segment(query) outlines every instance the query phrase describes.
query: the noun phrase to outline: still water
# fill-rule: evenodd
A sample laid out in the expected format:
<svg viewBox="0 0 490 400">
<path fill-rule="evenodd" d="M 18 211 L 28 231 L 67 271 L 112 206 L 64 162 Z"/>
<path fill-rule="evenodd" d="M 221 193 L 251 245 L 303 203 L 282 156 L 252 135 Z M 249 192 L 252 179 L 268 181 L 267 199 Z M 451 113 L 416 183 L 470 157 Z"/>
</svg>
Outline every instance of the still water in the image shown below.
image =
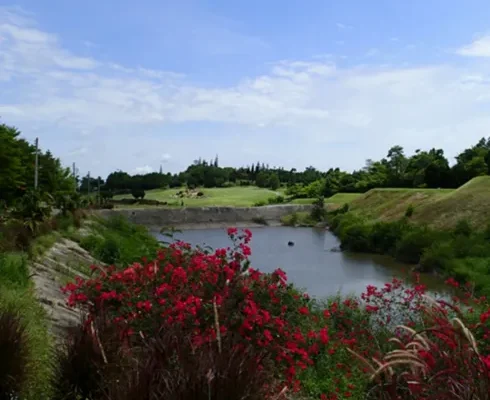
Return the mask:
<svg viewBox="0 0 490 400">
<path fill-rule="evenodd" d="M 332 252 L 331 249 L 340 246 L 337 238 L 329 232 L 322 229 L 279 227 L 261 227 L 251 228 L 252 234 L 251 248 L 252 252 L 251 261 L 251 266 L 265 272 L 270 272 L 279 267 L 287 273 L 288 281 L 294 283 L 298 287 L 305 289 L 310 295 L 321 298 L 338 293 L 349 294 L 361 294 L 368 285 L 382 286 L 394 277 L 407 278 L 410 267 L 396 262 L 390 257 Z M 232 241 L 227 237 L 225 229 L 196 229 L 175 233 L 174 239 L 186 241 L 194 245 L 208 245 L 215 249 L 230 246 Z M 293 241 L 295 246 L 288 246 L 288 241 Z"/>
</svg>

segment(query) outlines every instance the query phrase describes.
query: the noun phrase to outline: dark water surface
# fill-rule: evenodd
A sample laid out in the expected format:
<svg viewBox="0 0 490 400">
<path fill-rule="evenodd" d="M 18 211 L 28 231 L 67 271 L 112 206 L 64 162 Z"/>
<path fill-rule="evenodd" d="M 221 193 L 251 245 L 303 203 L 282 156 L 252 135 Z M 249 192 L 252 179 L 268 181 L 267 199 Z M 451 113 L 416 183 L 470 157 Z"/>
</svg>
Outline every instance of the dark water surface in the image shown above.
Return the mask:
<svg viewBox="0 0 490 400">
<path fill-rule="evenodd" d="M 407 278 L 410 267 L 396 262 L 391 257 L 335 252 L 330 250 L 339 245 L 337 238 L 329 232 L 322 229 L 279 227 L 250 228 L 253 234 L 251 243 L 252 257 L 251 255 L 252 266 L 264 272 L 271 272 L 280 266 L 288 275 L 288 281 L 306 290 L 311 296 L 324 297 L 338 293 L 349 294 L 361 294 L 368 285 L 382 286 L 394 277 Z M 226 229 L 197 229 L 175 233 L 174 239 L 187 241 L 193 245 L 208 245 L 215 249 L 230 246 L 231 242 L 226 233 Z M 423 282 L 433 289 L 437 284 L 426 278 Z M 294 246 L 288 246 L 288 241 L 294 241 Z"/>
</svg>

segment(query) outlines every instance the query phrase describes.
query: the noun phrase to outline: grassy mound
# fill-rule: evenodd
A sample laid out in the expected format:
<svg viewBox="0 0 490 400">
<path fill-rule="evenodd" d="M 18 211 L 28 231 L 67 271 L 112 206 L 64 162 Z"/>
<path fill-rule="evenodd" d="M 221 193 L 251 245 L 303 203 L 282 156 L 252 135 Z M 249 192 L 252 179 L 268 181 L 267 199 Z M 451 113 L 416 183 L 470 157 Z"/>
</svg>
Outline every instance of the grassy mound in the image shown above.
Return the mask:
<svg viewBox="0 0 490 400">
<path fill-rule="evenodd" d="M 475 178 L 456 190 L 446 189 L 373 189 L 351 202 L 351 209 L 373 220 L 386 221 L 394 221 L 404 216 L 408 207 L 413 206 L 413 214 L 410 219 L 414 222 L 426 223 L 435 228 L 443 229 L 454 227 L 459 220 L 466 219 L 474 228 L 484 228 L 490 216 L 490 204 L 488 200 L 490 193 L 490 176 L 484 176 Z"/>
</svg>

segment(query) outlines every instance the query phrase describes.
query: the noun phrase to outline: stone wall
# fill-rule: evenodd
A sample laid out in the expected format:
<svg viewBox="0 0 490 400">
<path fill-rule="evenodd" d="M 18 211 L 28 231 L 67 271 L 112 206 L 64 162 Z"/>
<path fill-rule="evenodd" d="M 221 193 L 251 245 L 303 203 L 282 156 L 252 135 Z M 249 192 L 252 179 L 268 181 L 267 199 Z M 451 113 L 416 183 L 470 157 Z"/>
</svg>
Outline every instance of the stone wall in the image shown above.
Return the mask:
<svg viewBox="0 0 490 400">
<path fill-rule="evenodd" d="M 130 208 L 107 210 L 99 210 L 95 213 L 102 216 L 108 216 L 116 214 L 121 214 L 125 216 L 134 223 L 147 226 L 174 226 L 208 224 L 225 224 L 234 225 L 247 222 L 251 222 L 255 219 L 262 218 L 269 222 L 279 221 L 283 216 L 297 212 L 310 212 L 313 206 L 311 205 L 302 205 L 286 204 L 284 205 L 275 205 L 259 207 L 247 207 L 243 208 L 233 207 L 195 207 L 173 208 Z"/>
</svg>

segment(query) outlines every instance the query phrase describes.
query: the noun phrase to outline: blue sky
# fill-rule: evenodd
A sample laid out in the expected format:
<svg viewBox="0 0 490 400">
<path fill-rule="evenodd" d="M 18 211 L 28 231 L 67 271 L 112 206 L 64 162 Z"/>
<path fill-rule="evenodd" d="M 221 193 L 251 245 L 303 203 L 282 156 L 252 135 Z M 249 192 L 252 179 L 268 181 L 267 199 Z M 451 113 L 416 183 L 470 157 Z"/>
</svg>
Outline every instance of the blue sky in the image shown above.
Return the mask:
<svg viewBox="0 0 490 400">
<path fill-rule="evenodd" d="M 362 167 L 366 159 L 383 157 L 391 145 L 401 144 L 410 152 L 418 148 L 442 147 L 449 157 L 490 133 L 490 4 L 485 1 L 368 1 L 286 0 L 212 1 L 116 0 L 74 2 L 63 0 L 0 0 L 0 117 L 3 122 L 17 126 L 30 141 L 39 136 L 42 147 L 50 149 L 68 165 L 75 161 L 82 174 L 104 175 L 118 168 L 132 173 L 163 169 L 176 173 L 198 157 L 211 158 L 218 154 L 223 165 L 245 165 L 259 160 L 274 165 L 301 168 L 311 165 L 321 169 L 338 166 L 349 170 Z"/>
</svg>

